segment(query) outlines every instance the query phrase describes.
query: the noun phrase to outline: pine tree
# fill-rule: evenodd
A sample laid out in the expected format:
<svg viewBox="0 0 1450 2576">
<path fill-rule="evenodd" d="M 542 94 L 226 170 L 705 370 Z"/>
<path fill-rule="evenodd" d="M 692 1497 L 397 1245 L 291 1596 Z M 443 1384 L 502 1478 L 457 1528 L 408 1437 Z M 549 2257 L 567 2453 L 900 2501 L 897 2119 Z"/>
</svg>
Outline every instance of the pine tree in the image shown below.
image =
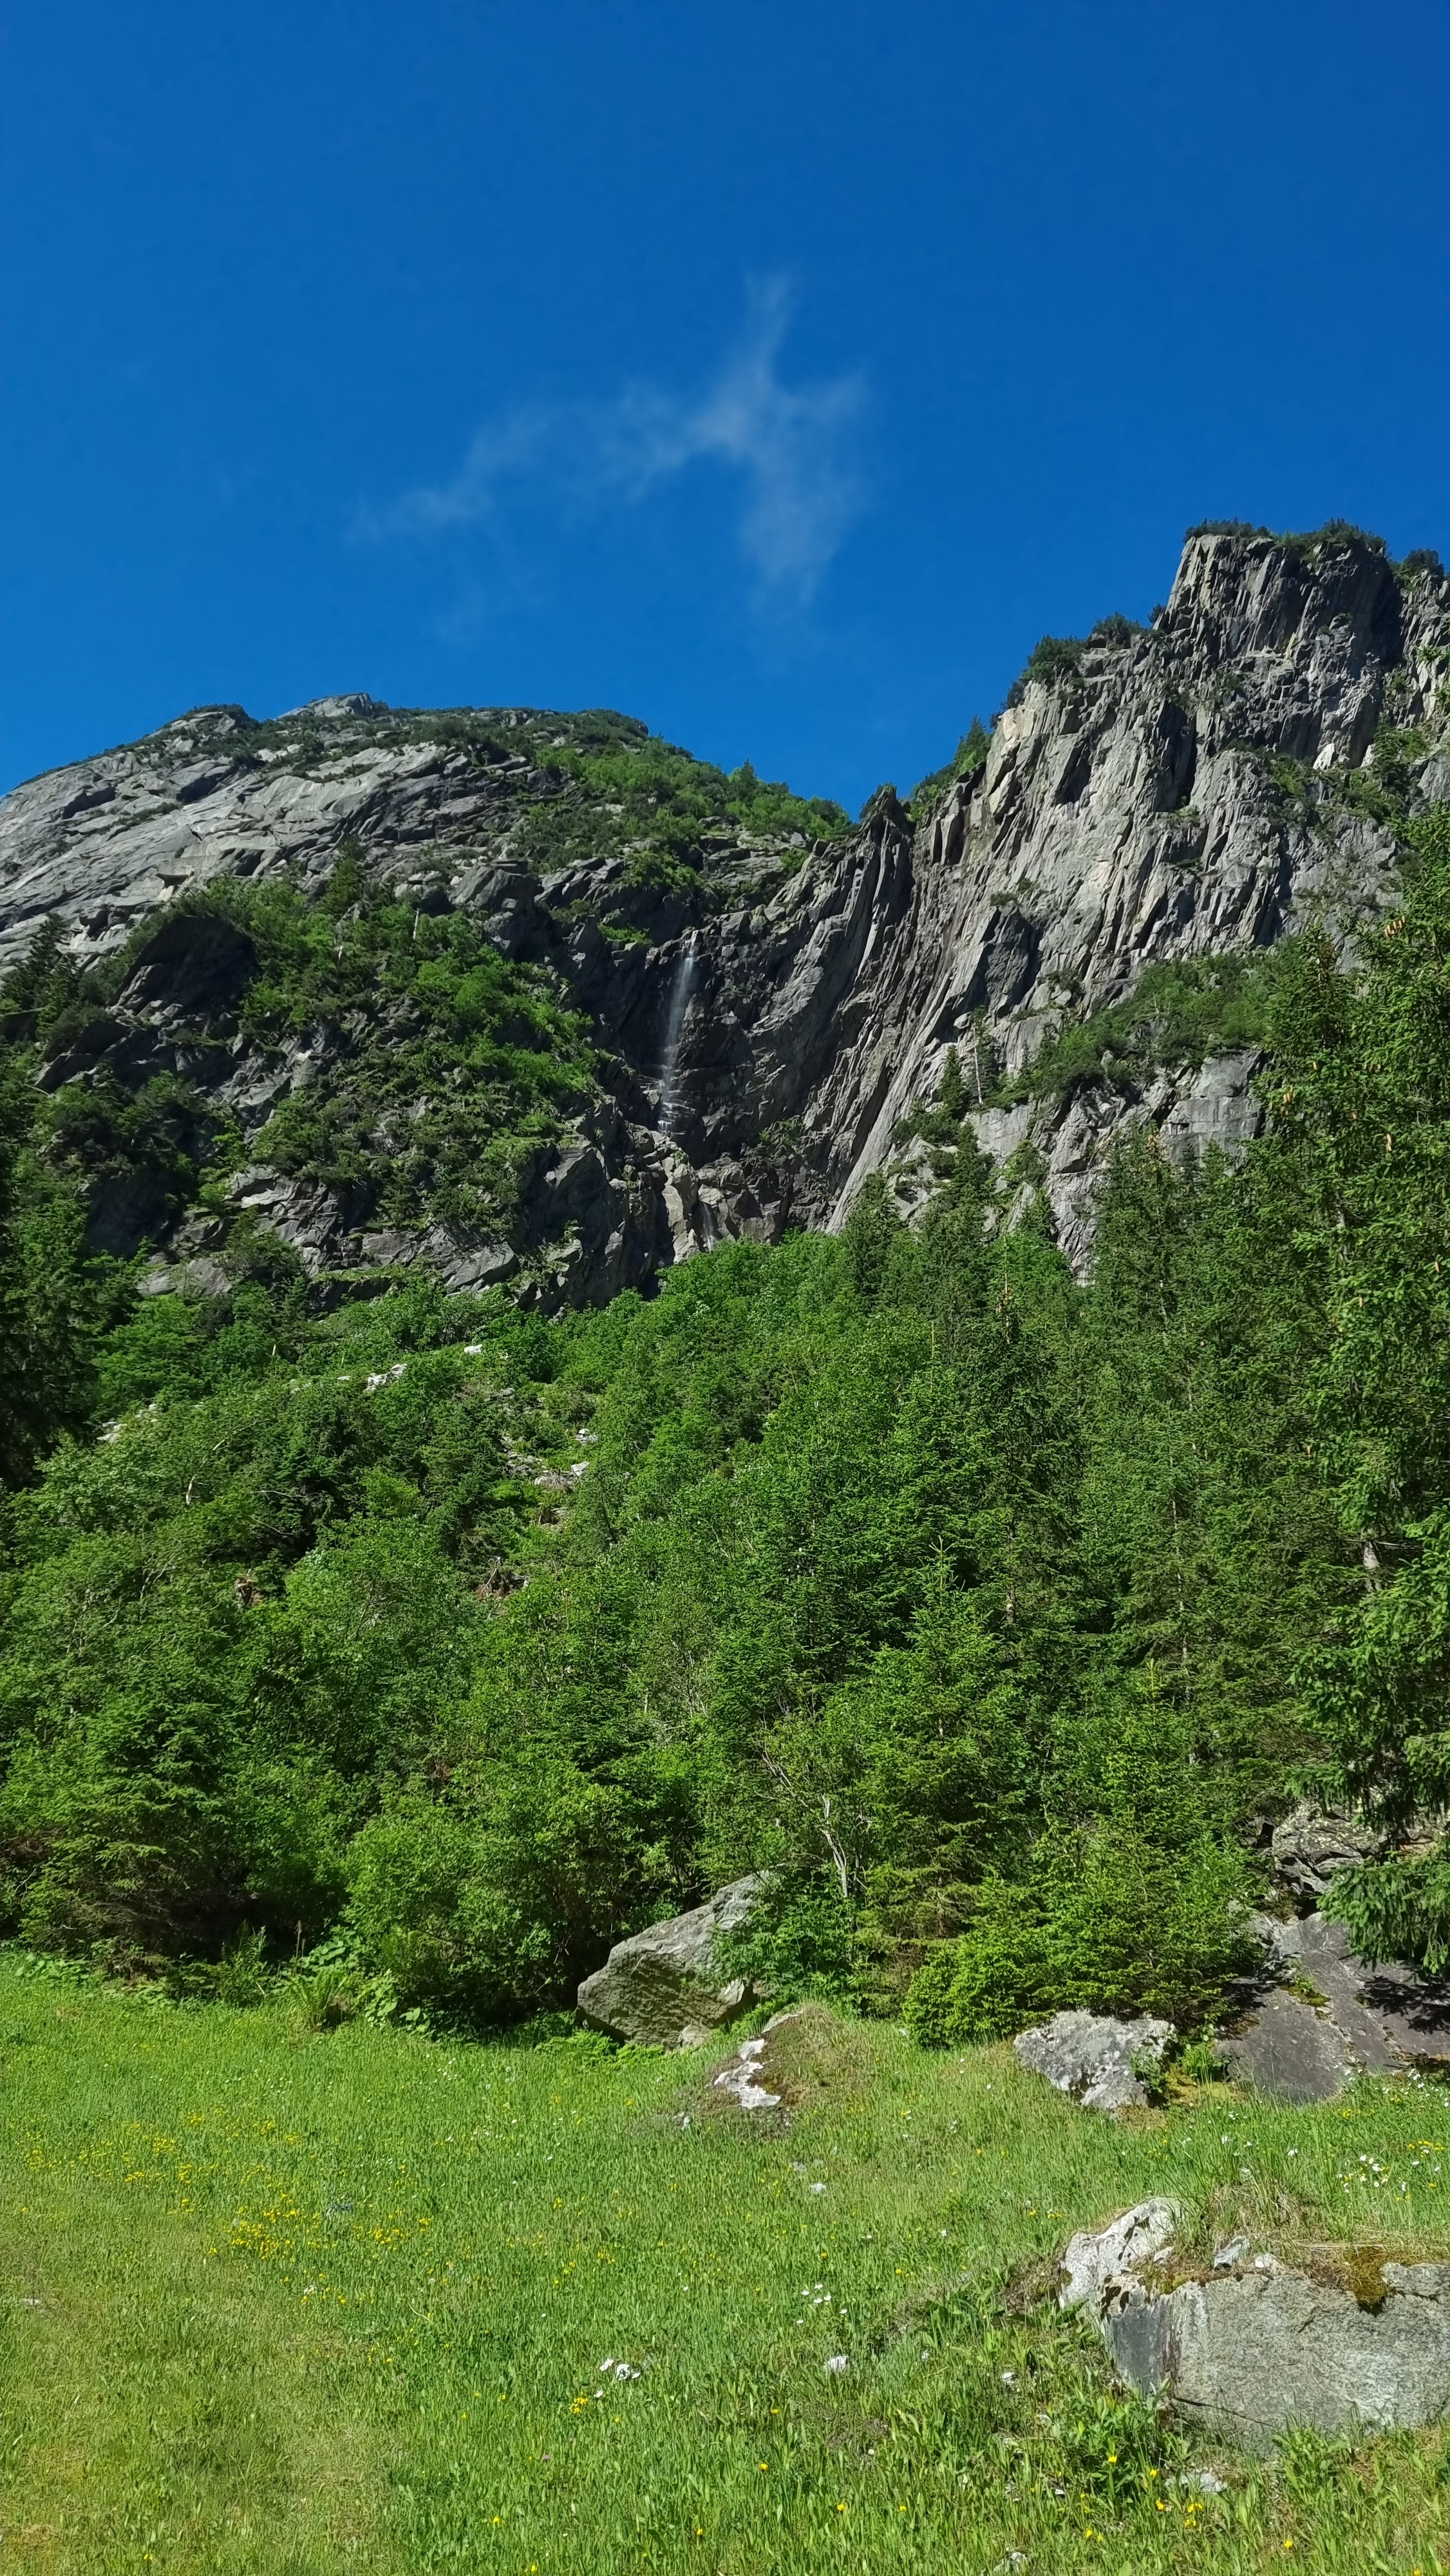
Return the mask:
<svg viewBox="0 0 1450 2576">
<path fill-rule="evenodd" d="M 1411 855 L 1402 907 L 1367 942 L 1360 976 L 1339 975 L 1321 953 L 1307 957 L 1280 1038 L 1261 1194 L 1280 1237 L 1294 1230 L 1318 1328 L 1308 1376 L 1313 1435 L 1359 1580 L 1357 1605 L 1313 1664 L 1311 1696 L 1335 1746 L 1341 1791 L 1362 1801 L 1393 1839 L 1450 1804 L 1450 1090 L 1450 808 L 1442 804 L 1407 828 Z M 1437 1967 L 1450 1958 L 1450 1846 L 1442 1839 L 1412 1859 L 1395 1854 L 1336 1879 L 1331 1900 L 1371 1958 L 1399 1954 Z"/>
<path fill-rule="evenodd" d="M 1104 1627 L 1097 1668 L 1125 1679 L 1151 1664 L 1199 1771 L 1203 1806 L 1227 1822 L 1274 1794 L 1287 1764 L 1315 1750 L 1294 1671 L 1343 1581 L 1331 1512 L 1305 1448 L 1308 1434 L 1302 1348 L 1291 1362 L 1279 1342 L 1284 1310 L 1273 1247 L 1253 1220 L 1241 1177 L 1212 1155 L 1203 1166 L 1175 1164 L 1152 1133 L 1132 1139 L 1116 1156 L 1104 1197 L 1083 1357 L 1089 1460 L 1084 1491 L 1086 1564 Z"/>
<path fill-rule="evenodd" d="M 903 1220 L 892 1206 L 883 1173 L 877 1170 L 868 1175 L 855 1206 L 841 1233 L 848 1275 L 863 1306 L 871 1306 L 880 1295 L 894 1247 L 905 1231 Z"/>
</svg>

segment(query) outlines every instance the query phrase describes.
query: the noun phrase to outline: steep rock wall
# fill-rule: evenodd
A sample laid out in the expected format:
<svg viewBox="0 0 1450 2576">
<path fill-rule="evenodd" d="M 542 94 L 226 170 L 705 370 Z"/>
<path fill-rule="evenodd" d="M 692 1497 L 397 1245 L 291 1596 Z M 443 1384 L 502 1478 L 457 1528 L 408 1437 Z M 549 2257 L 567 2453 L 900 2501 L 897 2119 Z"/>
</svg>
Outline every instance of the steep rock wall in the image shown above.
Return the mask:
<svg viewBox="0 0 1450 2576">
<path fill-rule="evenodd" d="M 1235 1143 L 1254 1129 L 1251 1046 L 1033 1092 L 1030 1073 L 1046 1041 L 1132 994 L 1147 966 L 1261 950 L 1315 919 L 1342 945 L 1394 897 L 1397 811 L 1450 794 L 1450 586 L 1431 558 L 1395 568 L 1375 542 L 1335 529 L 1302 541 L 1231 529 L 1191 535 L 1167 606 L 1145 630 L 1111 619 L 1083 644 L 1040 652 L 994 727 L 985 765 L 906 806 L 884 789 L 844 839 L 702 829 L 692 868 L 643 883 L 602 807 L 578 809 L 564 865 L 539 859 L 538 814 L 561 791 L 548 759 L 576 719 L 476 710 L 486 742 L 455 718 L 400 717 L 362 697 L 327 700 L 261 728 L 236 709 L 200 710 L 141 742 L 32 782 L 5 800 L 0 843 L 0 965 L 22 954 L 39 921 L 57 915 L 74 959 L 96 964 L 132 941 L 125 989 L 37 1073 L 45 1088 L 177 1073 L 251 1137 L 352 1038 L 326 1025 L 262 1046 L 235 1014 L 248 969 L 234 937 L 186 907 L 215 878 L 323 889 L 344 849 L 420 914 L 463 911 L 591 1021 L 602 1059 L 596 1100 L 532 1153 L 506 1239 L 466 1238 L 440 1223 L 380 1226 L 367 1198 L 257 1161 L 231 1174 L 229 1208 L 274 1228 L 315 1274 L 422 1263 L 460 1287 L 509 1278 L 545 1305 L 598 1299 L 723 1236 L 842 1222 L 868 1173 L 885 1166 L 906 1209 L 931 1189 L 930 1159 L 902 1137 L 955 1047 L 983 1098 L 972 1114 L 982 1143 L 1004 1169 L 1026 1144 L 1072 1258 L 1089 1258 L 1094 1191 L 1105 1153 L 1127 1124 L 1152 1119 L 1173 1139 Z M 229 1215 L 166 1210 L 143 1188 L 92 1215 L 103 1248 L 159 1247 L 154 1286 L 223 1273 Z M 1374 789 L 1392 762 L 1398 801 Z"/>
</svg>

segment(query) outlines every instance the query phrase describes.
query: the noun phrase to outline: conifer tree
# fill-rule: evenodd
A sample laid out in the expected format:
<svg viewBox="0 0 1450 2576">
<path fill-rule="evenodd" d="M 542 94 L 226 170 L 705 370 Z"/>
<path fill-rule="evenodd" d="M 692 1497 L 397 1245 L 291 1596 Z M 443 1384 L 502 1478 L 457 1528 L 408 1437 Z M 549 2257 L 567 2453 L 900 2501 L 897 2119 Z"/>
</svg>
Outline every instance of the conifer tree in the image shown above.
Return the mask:
<svg viewBox="0 0 1450 2576">
<path fill-rule="evenodd" d="M 1266 1199 L 1277 1233 L 1296 1227 L 1320 1325 L 1310 1371 L 1315 1437 L 1359 1579 L 1357 1604 L 1312 1666 L 1311 1694 L 1334 1743 L 1342 1792 L 1362 1801 L 1391 1838 L 1386 1858 L 1337 1878 L 1331 1898 L 1369 1957 L 1401 1955 L 1438 1967 L 1450 1957 L 1450 1851 L 1442 1838 L 1402 1856 L 1394 1843 L 1450 1803 L 1450 1332 L 1450 808 L 1442 804 L 1407 828 L 1412 856 L 1402 906 L 1367 939 L 1361 976 L 1338 975 L 1323 956 L 1311 960 L 1278 1051 Z"/>
</svg>

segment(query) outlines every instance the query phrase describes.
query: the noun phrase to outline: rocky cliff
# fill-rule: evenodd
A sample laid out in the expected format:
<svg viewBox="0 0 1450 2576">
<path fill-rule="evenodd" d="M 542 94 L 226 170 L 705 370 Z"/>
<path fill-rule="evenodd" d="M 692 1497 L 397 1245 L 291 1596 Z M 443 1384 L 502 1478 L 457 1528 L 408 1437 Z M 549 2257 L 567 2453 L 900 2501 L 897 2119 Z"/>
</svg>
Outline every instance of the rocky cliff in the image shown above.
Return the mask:
<svg viewBox="0 0 1450 2576">
<path fill-rule="evenodd" d="M 960 1077 L 968 1120 L 1004 1174 L 1003 1204 L 1041 1189 L 1074 1260 L 1088 1257 L 1094 1180 L 1124 1124 L 1151 1119 L 1173 1139 L 1235 1143 L 1253 1128 L 1252 964 L 1287 932 L 1321 920 L 1341 945 L 1394 896 L 1403 820 L 1450 790 L 1450 585 L 1433 555 L 1393 564 L 1377 541 L 1338 527 L 1298 540 L 1235 527 L 1191 533 L 1167 604 L 1144 629 L 1112 617 L 1085 640 L 1045 640 L 993 726 L 905 803 L 884 787 L 854 829 L 835 811 L 690 762 L 626 719 L 502 709 L 400 714 L 361 696 L 330 699 L 264 724 L 233 708 L 200 709 L 136 744 L 28 783 L 5 800 L 0 848 L 0 964 L 25 959 L 42 924 L 58 921 L 67 1006 L 47 1022 L 21 972 L 2 1033 L 34 1053 L 42 1092 L 166 1104 L 171 1159 L 133 1143 L 83 1180 L 99 1249 L 155 1252 L 148 1286 L 219 1285 L 238 1225 L 280 1235 L 316 1280 L 424 1265 L 456 1287 L 506 1280 L 544 1307 L 602 1298 L 711 1241 L 841 1222 L 868 1173 L 883 1167 L 904 1208 L 920 1203 L 952 1159 L 919 1110 Z M 326 909 L 339 945 L 385 894 L 424 965 L 326 1000 L 280 982 L 267 950 L 271 887 Z M 457 985 L 464 933 L 512 973 L 491 992 L 489 1082 L 474 1083 L 452 1158 L 470 1171 L 445 1190 L 443 1147 L 400 1196 L 412 1136 L 464 1117 L 440 1042 L 429 959 L 446 948 Z M 497 1069 L 568 1047 L 574 1071 L 522 1114 Z M 350 1098 L 350 1153 L 314 1141 Z M 1191 1029 L 1162 998 L 1173 972 L 1194 1000 Z M 307 1095 L 320 1111 L 311 1128 L 280 1115 Z M 385 1066 L 392 1109 L 368 1117 Z"/>
</svg>

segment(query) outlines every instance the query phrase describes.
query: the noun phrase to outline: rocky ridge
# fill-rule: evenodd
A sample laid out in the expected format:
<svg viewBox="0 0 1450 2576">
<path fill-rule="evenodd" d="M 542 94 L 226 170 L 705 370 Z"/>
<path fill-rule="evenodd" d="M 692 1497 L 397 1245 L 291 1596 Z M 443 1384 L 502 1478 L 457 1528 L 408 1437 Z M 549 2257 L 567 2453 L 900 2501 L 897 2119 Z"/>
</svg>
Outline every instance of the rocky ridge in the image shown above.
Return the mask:
<svg viewBox="0 0 1450 2576">
<path fill-rule="evenodd" d="M 869 1173 L 884 1168 L 903 1210 L 918 1207 L 951 1166 L 951 1149 L 917 1131 L 955 1048 L 966 1086 L 966 1120 L 1003 1174 L 1002 1213 L 1040 1189 L 1072 1259 L 1088 1259 L 1095 1183 L 1113 1137 L 1147 1120 L 1174 1142 L 1236 1145 L 1253 1131 L 1255 1050 L 1239 1026 L 1177 1054 L 1154 1038 L 1056 1076 L 1054 1046 L 1133 997 L 1148 969 L 1251 958 L 1315 919 L 1342 945 L 1395 896 L 1398 819 L 1450 794 L 1450 584 L 1432 556 L 1393 565 L 1378 542 L 1338 527 L 1302 540 L 1231 527 L 1191 533 L 1168 602 L 1147 628 L 1110 618 L 1085 641 L 1042 645 L 985 742 L 908 802 L 883 788 L 857 825 L 774 791 L 743 799 L 715 771 L 678 795 L 665 781 L 644 823 L 614 774 L 661 749 L 631 720 L 510 710 L 398 713 L 361 696 L 331 698 L 264 725 L 235 708 L 202 709 L 138 743 L 32 781 L 5 799 L 0 824 L 0 966 L 17 960 L 50 916 L 73 963 L 99 972 L 124 955 L 125 983 L 36 1067 L 48 1092 L 108 1081 L 135 1095 L 164 1074 L 245 1143 L 204 1217 L 137 1172 L 92 1193 L 97 1248 L 157 1251 L 151 1286 L 214 1287 L 237 1218 L 274 1230 L 316 1278 L 422 1265 L 459 1288 L 503 1280 L 547 1307 L 598 1300 L 721 1238 L 842 1222 Z M 259 1037 L 240 1005 L 256 965 L 244 931 L 206 908 L 208 887 L 286 882 L 320 897 L 344 855 L 420 920 L 462 915 L 592 1032 L 592 1093 L 533 1141 L 494 1230 L 428 1214 L 398 1227 L 324 1175 L 268 1162 L 267 1121 L 361 1043 L 357 1028 L 322 1024 Z M 3 1034 L 28 1042 L 22 1011 Z"/>
</svg>

